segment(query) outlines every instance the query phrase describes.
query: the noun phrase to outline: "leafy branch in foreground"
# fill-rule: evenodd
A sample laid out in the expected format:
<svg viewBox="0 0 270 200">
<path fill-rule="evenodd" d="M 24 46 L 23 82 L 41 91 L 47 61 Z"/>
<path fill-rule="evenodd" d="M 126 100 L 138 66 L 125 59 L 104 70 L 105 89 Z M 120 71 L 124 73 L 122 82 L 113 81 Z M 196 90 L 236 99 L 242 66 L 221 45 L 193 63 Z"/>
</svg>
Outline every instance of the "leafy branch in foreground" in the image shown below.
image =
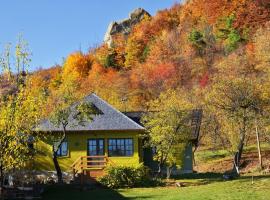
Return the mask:
<svg viewBox="0 0 270 200">
<path fill-rule="evenodd" d="M 94 115 L 98 114 L 95 108 L 92 103 L 81 101 L 79 103 L 75 103 L 78 99 L 78 95 L 76 95 L 77 87 L 78 86 L 74 80 L 70 78 L 69 82 L 62 84 L 52 97 L 49 102 L 49 104 L 53 104 L 54 108 L 49 116 L 49 120 L 55 127 L 60 128 L 60 132 L 55 133 L 51 134 L 51 138 L 53 145 L 52 152 L 52 156 L 55 169 L 57 173 L 58 179 L 58 183 L 63 183 L 62 175 L 62 171 L 60 166 L 58 162 L 58 157 L 57 152 L 58 150 L 66 139 L 67 127 L 71 127 L 81 125 L 83 126 L 85 122 L 92 121 Z"/>
<path fill-rule="evenodd" d="M 31 88 L 32 84 L 27 73 L 27 69 L 30 61 L 27 43 L 21 38 L 16 46 L 16 51 L 14 54 L 14 61 L 12 58 L 11 47 L 10 45 L 6 48 L 4 53 L 0 60 L 1 60 L 0 65 L 2 72 L 0 78 L 6 80 L 6 88 L 1 91 L 0 106 L 0 151 L 0 185 L 2 187 L 5 176 L 12 170 L 18 170 L 30 165 L 30 161 L 32 161 L 34 153 L 36 153 L 29 148 L 30 139 L 33 138 L 32 129 L 38 122 L 41 116 L 40 113 L 43 102 L 43 96 L 40 90 Z"/>
</svg>

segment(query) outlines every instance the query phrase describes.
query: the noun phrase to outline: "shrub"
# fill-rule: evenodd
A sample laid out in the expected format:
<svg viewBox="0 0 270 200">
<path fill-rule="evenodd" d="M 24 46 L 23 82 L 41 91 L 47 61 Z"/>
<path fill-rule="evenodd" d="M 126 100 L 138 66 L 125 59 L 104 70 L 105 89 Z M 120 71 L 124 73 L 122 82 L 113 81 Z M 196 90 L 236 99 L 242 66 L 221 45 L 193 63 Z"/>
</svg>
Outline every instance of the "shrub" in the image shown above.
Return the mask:
<svg viewBox="0 0 270 200">
<path fill-rule="evenodd" d="M 188 38 L 191 43 L 198 48 L 199 48 L 199 49 L 204 47 L 206 43 L 205 44 L 203 32 L 202 34 L 200 31 L 193 29 L 191 33 L 190 33 Z"/>
<path fill-rule="evenodd" d="M 115 188 L 134 187 L 142 187 L 157 184 L 157 181 L 152 180 L 150 176 L 150 169 L 142 165 L 140 165 L 136 167 L 122 166 L 108 166 L 105 170 L 105 175 L 99 178 L 98 181 L 104 186 L 111 188 Z"/>
</svg>

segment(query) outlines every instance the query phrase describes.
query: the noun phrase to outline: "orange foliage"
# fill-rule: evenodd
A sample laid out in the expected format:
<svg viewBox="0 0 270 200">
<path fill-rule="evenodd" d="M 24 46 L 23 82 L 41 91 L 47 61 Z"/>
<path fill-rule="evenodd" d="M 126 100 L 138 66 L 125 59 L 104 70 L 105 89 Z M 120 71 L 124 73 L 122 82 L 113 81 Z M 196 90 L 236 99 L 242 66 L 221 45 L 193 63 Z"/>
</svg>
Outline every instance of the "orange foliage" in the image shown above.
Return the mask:
<svg viewBox="0 0 270 200">
<path fill-rule="evenodd" d="M 58 87 L 61 83 L 61 76 L 62 70 L 60 66 L 56 66 L 49 69 L 42 69 L 31 75 L 31 77 L 30 81 L 32 82 L 31 87 L 38 88 L 42 88 L 48 91 L 49 93 L 49 90 L 52 90 Z"/>
<path fill-rule="evenodd" d="M 233 13 L 239 8 L 244 5 L 249 0 L 192 0 L 185 4 L 184 5 L 183 11 L 180 17 L 180 21 L 183 22 L 188 19 L 191 19 L 191 23 L 196 25 L 202 21 L 206 21 L 210 24 L 215 24 L 219 18 L 227 16 Z"/>
<path fill-rule="evenodd" d="M 181 7 L 178 3 L 170 9 L 163 10 L 158 12 L 156 16 L 152 18 L 147 18 L 145 19 L 134 27 L 132 32 L 129 37 L 127 42 L 126 53 L 127 54 L 125 63 L 126 67 L 131 67 L 145 61 L 145 59 L 147 56 L 147 49 L 150 43 L 164 31 L 168 31 L 173 29 L 177 27 L 179 23 L 178 13 Z"/>
<path fill-rule="evenodd" d="M 270 20 L 270 11 L 269 7 L 270 5 L 269 1 L 265 0 L 248 0 L 243 6 L 238 8 L 235 13 L 236 17 L 236 19 L 234 25 L 235 27 L 240 29 L 244 28 L 248 28 L 250 32 L 251 31 L 256 29 L 254 28 L 261 26 L 266 22 Z"/>
<path fill-rule="evenodd" d="M 79 79 L 82 78 L 87 77 L 90 69 L 91 69 L 94 58 L 93 57 L 91 54 L 85 54 L 85 55 L 80 52 L 76 52 L 69 55 L 66 60 L 63 67 L 63 78 L 67 77 L 65 76 L 73 75 L 77 78 Z"/>
</svg>

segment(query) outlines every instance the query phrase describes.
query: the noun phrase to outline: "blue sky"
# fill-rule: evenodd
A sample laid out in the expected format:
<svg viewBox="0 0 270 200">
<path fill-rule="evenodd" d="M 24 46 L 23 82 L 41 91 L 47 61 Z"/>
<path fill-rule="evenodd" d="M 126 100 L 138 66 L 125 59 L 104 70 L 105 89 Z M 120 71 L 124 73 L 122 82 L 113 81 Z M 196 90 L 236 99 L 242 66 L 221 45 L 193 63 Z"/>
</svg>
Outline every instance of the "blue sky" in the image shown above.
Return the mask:
<svg viewBox="0 0 270 200">
<path fill-rule="evenodd" d="M 0 49 L 2 50 L 4 45 L 9 42 L 14 44 L 18 35 L 23 33 L 23 36 L 28 42 L 33 55 L 32 56 L 31 71 L 40 67 L 47 68 L 57 63 L 61 64 L 64 58 L 70 53 L 80 49 L 85 52 L 91 47 L 98 46 L 102 41 L 108 25 L 112 21 L 117 21 L 128 17 L 128 13 L 136 8 L 141 7 L 148 11 L 153 16 L 157 10 L 171 7 L 175 3 L 181 0 L 109 0 L 105 1 L 97 0 L 0 0 L 0 6 L 1 10 L 0 15 L 0 24 L 1 28 L 0 35 Z"/>
</svg>

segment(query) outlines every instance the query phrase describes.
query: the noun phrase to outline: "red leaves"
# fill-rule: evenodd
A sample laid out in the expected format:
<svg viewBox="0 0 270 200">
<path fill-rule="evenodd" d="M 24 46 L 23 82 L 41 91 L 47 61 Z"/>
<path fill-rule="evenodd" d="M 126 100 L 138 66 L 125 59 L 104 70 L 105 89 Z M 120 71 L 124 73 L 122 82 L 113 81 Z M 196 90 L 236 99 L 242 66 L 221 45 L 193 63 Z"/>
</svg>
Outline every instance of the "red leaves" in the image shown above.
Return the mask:
<svg viewBox="0 0 270 200">
<path fill-rule="evenodd" d="M 161 89 L 174 87 L 176 83 L 177 77 L 177 73 L 176 69 L 174 65 L 170 63 L 161 63 L 163 64 L 153 65 L 141 66 L 138 68 L 133 70 L 131 76 L 131 81 L 133 88 L 142 88 L 140 89 L 146 88 L 151 91 L 156 92 L 160 91 Z"/>
<path fill-rule="evenodd" d="M 148 80 L 151 84 L 155 85 L 153 84 L 161 83 L 161 84 L 165 82 L 170 79 L 174 75 L 176 71 L 175 72 L 175 68 L 172 64 L 168 63 L 165 63 L 167 64 L 162 64 L 155 66 L 157 67 L 152 68 L 147 72 L 148 74 Z"/>
<path fill-rule="evenodd" d="M 207 85 L 209 81 L 209 76 L 207 72 L 206 75 L 205 73 L 199 81 L 199 84 L 201 88 L 205 88 Z"/>
</svg>

